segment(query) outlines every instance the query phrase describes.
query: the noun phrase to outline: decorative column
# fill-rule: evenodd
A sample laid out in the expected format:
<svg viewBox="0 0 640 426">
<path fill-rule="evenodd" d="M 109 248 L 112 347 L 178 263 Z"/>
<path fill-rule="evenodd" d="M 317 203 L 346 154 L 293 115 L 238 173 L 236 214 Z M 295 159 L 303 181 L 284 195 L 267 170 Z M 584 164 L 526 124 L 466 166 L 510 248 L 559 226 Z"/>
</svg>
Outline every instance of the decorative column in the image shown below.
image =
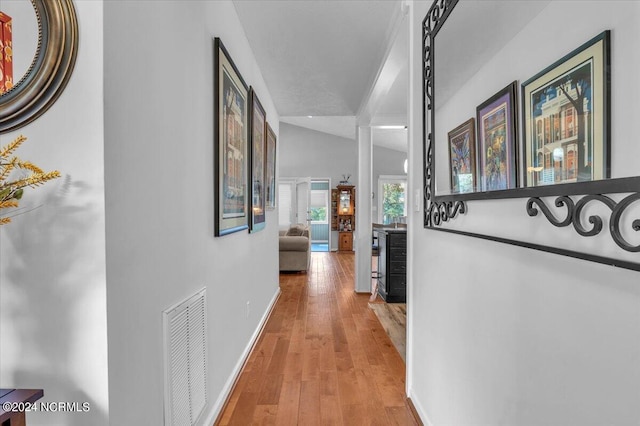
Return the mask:
<svg viewBox="0 0 640 426">
<path fill-rule="evenodd" d="M 357 132 L 358 154 L 358 175 L 356 197 L 356 229 L 354 235 L 355 263 L 355 292 L 371 293 L 372 231 L 372 216 L 371 212 L 372 196 L 372 129 L 368 126 L 357 126 Z"/>
</svg>

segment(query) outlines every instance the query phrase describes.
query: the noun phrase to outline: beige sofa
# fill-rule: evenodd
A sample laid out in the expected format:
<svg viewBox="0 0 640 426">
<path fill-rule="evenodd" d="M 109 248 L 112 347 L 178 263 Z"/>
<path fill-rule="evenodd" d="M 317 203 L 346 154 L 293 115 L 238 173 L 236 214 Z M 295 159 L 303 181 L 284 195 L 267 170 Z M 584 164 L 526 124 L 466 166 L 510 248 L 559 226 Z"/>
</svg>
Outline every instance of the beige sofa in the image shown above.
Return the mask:
<svg viewBox="0 0 640 426">
<path fill-rule="evenodd" d="M 301 224 L 291 226 L 288 230 L 281 230 L 279 238 L 279 269 L 281 272 L 294 271 L 307 271 L 310 264 L 311 241 L 310 236 L 309 227 Z"/>
</svg>

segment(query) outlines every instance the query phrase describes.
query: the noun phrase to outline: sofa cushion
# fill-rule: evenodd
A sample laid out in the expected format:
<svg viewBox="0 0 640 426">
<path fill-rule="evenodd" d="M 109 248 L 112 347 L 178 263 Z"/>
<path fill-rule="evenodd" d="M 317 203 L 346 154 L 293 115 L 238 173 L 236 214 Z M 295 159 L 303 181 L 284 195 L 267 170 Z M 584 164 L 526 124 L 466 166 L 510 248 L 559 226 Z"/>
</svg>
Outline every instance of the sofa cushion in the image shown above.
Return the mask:
<svg viewBox="0 0 640 426">
<path fill-rule="evenodd" d="M 287 236 L 279 238 L 279 251 L 309 251 L 309 240 L 307 237 L 299 236 Z"/>
<path fill-rule="evenodd" d="M 304 235 L 304 234 L 306 227 L 302 225 L 292 225 L 289 229 L 286 234 L 288 236 L 300 236 Z"/>
</svg>

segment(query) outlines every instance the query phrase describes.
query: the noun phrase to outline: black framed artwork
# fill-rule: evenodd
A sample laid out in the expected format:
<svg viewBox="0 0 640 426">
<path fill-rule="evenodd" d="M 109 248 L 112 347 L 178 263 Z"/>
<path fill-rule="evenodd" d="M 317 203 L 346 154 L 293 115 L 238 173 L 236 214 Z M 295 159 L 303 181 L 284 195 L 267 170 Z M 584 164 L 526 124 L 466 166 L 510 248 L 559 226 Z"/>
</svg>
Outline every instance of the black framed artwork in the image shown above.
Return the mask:
<svg viewBox="0 0 640 426">
<path fill-rule="evenodd" d="M 604 31 L 522 84 L 524 128 L 524 146 L 526 186 L 537 186 L 598 180 L 610 178 L 610 158 L 609 135 L 610 109 L 609 31 Z"/>
<path fill-rule="evenodd" d="M 214 172 L 215 202 L 214 236 L 221 236 L 247 229 L 249 225 L 249 206 L 247 190 L 248 169 L 249 101 L 249 89 L 220 39 L 215 37 L 214 44 L 214 139 L 214 158 L 215 168 Z"/>
<path fill-rule="evenodd" d="M 477 123 L 478 129 L 477 136 L 478 168 L 479 190 L 488 191 L 516 188 L 518 172 L 517 117 L 517 102 L 516 98 L 517 82 L 514 81 L 477 107 Z"/>
<path fill-rule="evenodd" d="M 266 221 L 265 188 L 265 164 L 267 132 L 266 113 L 257 96 L 255 90 L 251 89 L 251 111 L 250 126 L 251 130 L 250 139 L 250 175 L 249 180 L 251 184 L 251 211 L 250 232 L 255 232 L 259 231 L 265 227 Z"/>
<path fill-rule="evenodd" d="M 475 120 L 472 118 L 448 132 L 450 171 L 450 185 L 452 193 L 463 193 L 475 191 L 476 185 L 476 165 L 475 161 L 476 157 L 475 148 L 476 144 L 475 131 Z"/>
<path fill-rule="evenodd" d="M 267 123 L 266 155 L 265 186 L 265 201 L 267 210 L 273 210 L 276 206 L 276 147 L 277 139 L 275 133 L 269 124 Z"/>
</svg>

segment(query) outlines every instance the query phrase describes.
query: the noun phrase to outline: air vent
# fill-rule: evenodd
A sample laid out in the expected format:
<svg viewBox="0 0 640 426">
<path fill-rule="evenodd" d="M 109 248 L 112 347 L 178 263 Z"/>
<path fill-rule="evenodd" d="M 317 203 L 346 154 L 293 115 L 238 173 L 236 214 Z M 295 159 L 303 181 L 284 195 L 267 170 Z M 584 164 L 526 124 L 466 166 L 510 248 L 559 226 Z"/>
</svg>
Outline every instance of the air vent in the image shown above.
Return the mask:
<svg viewBox="0 0 640 426">
<path fill-rule="evenodd" d="M 195 424 L 205 408 L 207 399 L 206 384 L 206 296 L 205 289 L 202 290 L 176 306 L 165 311 L 163 315 L 165 346 L 165 426 L 191 426 Z"/>
</svg>

